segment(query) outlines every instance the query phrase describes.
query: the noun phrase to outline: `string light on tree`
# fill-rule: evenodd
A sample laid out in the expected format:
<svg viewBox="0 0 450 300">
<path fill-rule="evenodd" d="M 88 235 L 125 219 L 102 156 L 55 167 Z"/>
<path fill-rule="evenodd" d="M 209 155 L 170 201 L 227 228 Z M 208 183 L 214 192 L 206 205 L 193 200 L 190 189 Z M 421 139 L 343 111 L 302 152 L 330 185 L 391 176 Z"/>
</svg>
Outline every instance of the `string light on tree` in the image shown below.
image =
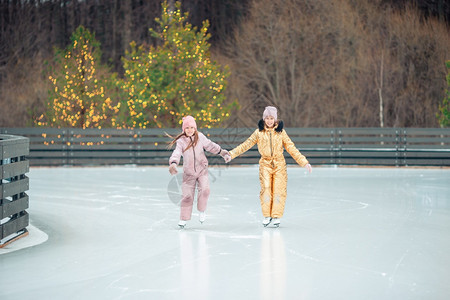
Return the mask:
<svg viewBox="0 0 450 300">
<path fill-rule="evenodd" d="M 100 64 L 101 55 L 99 42 L 95 38 L 94 34 L 80 25 L 71 36 L 72 43 L 64 50 L 56 49 L 54 61 L 49 79 L 53 87 L 49 92 L 46 112 L 36 120 L 38 126 L 93 128 L 112 127 L 121 126 L 118 122 L 117 117 L 120 107 L 120 102 L 113 101 L 111 96 L 107 95 L 112 83 L 116 83 L 115 74 L 110 74 L 108 67 Z"/>
<path fill-rule="evenodd" d="M 130 43 L 131 49 L 123 59 L 124 65 L 124 77 L 123 89 L 128 95 L 127 105 L 129 118 L 126 126 L 145 128 L 150 127 L 178 127 L 182 116 L 189 114 L 193 115 L 198 120 L 199 126 L 208 128 L 217 126 L 229 116 L 229 112 L 236 102 L 225 105 L 225 91 L 227 86 L 228 68 L 219 65 L 210 59 L 209 45 L 208 40 L 211 36 L 207 33 L 209 25 L 208 21 L 203 22 L 202 28 L 198 30 L 186 21 L 189 14 L 181 12 L 181 2 L 175 2 L 175 11 L 169 11 L 166 0 L 162 5 L 162 16 L 155 20 L 159 25 L 159 30 L 150 29 L 151 34 L 158 40 L 157 46 L 137 46 L 135 42 Z"/>
</svg>

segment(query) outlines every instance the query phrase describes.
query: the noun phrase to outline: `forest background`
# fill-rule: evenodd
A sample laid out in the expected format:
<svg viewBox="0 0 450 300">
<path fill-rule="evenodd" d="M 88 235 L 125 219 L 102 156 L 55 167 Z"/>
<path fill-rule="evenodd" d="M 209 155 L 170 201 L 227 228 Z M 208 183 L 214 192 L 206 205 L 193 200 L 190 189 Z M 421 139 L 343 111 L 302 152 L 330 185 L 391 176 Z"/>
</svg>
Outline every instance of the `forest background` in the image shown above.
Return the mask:
<svg viewBox="0 0 450 300">
<path fill-rule="evenodd" d="M 230 69 L 226 91 L 226 102 L 238 101 L 239 106 L 221 126 L 254 127 L 265 105 L 274 105 L 279 108 L 281 117 L 289 127 L 439 127 L 439 107 L 448 93 L 446 61 L 450 60 L 450 2 L 442 0 L 243 0 L 183 0 L 182 5 L 183 11 L 189 12 L 189 22 L 201 29 L 203 20 L 210 20 L 211 58 Z M 0 127 L 35 126 L 34 120 L 44 112 L 51 88 L 47 72 L 48 62 L 53 59 L 55 46 L 63 50 L 69 43 L 71 35 L 80 24 L 93 32 L 101 45 L 102 59 L 120 77 L 124 75 L 122 58 L 133 41 L 139 45 L 153 45 L 157 43 L 148 30 L 157 26 L 155 19 L 161 15 L 161 0 L 110 0 L 82 1 L 54 0 L 16 1 L 0 0 Z"/>
</svg>

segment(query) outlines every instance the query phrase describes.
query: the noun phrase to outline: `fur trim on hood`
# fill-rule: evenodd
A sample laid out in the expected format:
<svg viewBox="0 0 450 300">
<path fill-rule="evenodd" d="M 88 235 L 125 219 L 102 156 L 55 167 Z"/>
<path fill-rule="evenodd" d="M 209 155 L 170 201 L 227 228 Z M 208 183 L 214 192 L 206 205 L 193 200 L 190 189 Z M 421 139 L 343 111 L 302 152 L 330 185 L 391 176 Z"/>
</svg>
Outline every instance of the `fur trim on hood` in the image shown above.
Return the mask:
<svg viewBox="0 0 450 300">
<path fill-rule="evenodd" d="M 277 121 L 278 125 L 275 125 L 275 131 L 277 132 L 281 132 L 283 130 L 284 124 L 282 120 L 279 120 Z M 265 127 L 264 125 L 265 125 L 264 121 L 262 118 L 258 123 L 258 127 L 260 131 L 263 131 Z"/>
</svg>

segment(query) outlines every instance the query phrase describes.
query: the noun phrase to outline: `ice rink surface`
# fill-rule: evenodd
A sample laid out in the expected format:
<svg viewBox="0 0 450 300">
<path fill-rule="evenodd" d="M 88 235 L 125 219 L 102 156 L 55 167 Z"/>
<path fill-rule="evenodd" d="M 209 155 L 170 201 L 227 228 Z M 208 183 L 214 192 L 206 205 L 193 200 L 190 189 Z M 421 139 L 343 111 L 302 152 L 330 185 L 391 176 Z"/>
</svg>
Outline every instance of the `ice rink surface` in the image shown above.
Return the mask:
<svg viewBox="0 0 450 300">
<path fill-rule="evenodd" d="M 262 227 L 259 200 L 258 166 L 210 168 L 211 193 L 205 224 L 199 224 L 196 209 L 185 230 L 178 229 L 179 208 L 176 203 L 178 177 L 171 177 L 165 167 L 130 167 L 100 167 L 30 168 L 30 179 L 30 234 L 0 250 L 0 299 L 109 299 L 321 299 L 367 300 L 372 299 L 418 299 L 450 300 L 450 169 L 382 168 L 348 168 L 318 167 L 309 175 L 300 167 L 288 167 L 288 196 L 285 213 L 280 228 Z"/>
</svg>

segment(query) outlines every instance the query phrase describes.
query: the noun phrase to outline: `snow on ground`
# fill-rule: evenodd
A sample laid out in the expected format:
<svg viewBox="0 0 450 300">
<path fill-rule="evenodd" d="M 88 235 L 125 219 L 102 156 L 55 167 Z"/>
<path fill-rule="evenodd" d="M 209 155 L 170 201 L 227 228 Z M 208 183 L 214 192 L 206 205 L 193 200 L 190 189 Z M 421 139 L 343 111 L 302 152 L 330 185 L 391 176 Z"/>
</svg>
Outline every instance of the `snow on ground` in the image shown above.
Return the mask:
<svg viewBox="0 0 450 300">
<path fill-rule="evenodd" d="M 285 213 L 280 228 L 262 228 L 259 201 L 258 166 L 210 168 L 211 192 L 206 223 L 199 224 L 197 211 L 184 230 L 177 229 L 180 176 L 171 177 L 165 167 L 128 167 L 94 167 L 30 168 L 30 179 L 30 219 L 29 234 L 0 250 L 0 299 L 261 299 L 435 299 L 448 299 L 450 271 L 450 169 L 386 168 L 316 168 L 309 175 L 300 167 L 289 167 L 288 196 Z"/>
</svg>

